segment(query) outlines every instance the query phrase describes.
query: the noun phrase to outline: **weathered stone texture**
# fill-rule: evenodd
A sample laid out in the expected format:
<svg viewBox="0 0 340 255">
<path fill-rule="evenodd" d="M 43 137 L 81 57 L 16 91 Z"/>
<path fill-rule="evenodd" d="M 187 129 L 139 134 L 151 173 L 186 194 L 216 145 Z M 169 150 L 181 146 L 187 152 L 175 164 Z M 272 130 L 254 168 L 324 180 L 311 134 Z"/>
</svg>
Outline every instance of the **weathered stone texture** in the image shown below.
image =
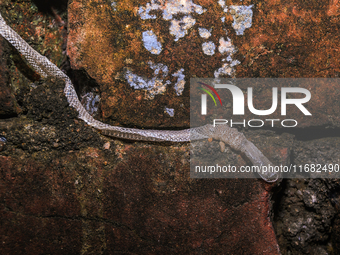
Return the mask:
<svg viewBox="0 0 340 255">
<path fill-rule="evenodd" d="M 258 179 L 207 180 L 189 178 L 189 144 L 160 144 L 124 141 L 104 137 L 78 119 L 75 110 L 69 107 L 62 92 L 63 84 L 54 80 L 45 81 L 29 86 L 30 81 L 38 78 L 13 50 L 10 55 L 19 70 L 9 65 L 10 80 L 14 93 L 6 87 L 0 96 L 14 113 L 22 112 L 22 116 L 0 121 L 0 135 L 7 138 L 0 153 L 0 218 L 1 254 L 82 254 L 106 254 L 123 253 L 148 254 L 280 254 L 271 221 L 272 205 L 270 199 L 275 186 Z M 228 5 L 253 5 L 251 25 L 242 31 L 233 25 L 236 10 L 223 11 L 222 1 L 185 1 L 180 13 L 171 18 L 163 16 L 166 5 L 146 13 L 145 9 L 151 1 L 135 1 L 73 0 L 69 2 L 67 52 L 73 69 L 84 71 L 92 78 L 100 93 L 101 117 L 104 122 L 147 128 L 177 128 L 189 126 L 189 77 L 211 77 L 225 63 L 229 63 L 222 71 L 236 77 L 278 77 L 282 78 L 319 77 L 335 78 L 339 76 L 339 5 L 337 1 L 257 1 L 227 2 Z M 339 224 L 334 207 L 338 207 L 338 192 L 335 188 L 323 189 L 327 182 L 315 185 L 290 181 L 283 202 L 298 202 L 300 214 L 286 208 L 289 221 L 276 226 L 282 251 L 288 253 L 288 247 L 293 253 L 319 251 L 327 244 L 339 254 L 338 225 L 330 232 L 330 218 Z M 63 27 L 58 28 L 55 24 L 58 20 L 42 14 L 28 1 L 2 1 L 0 9 L 6 20 L 29 43 L 59 66 L 64 59 L 63 53 L 65 40 Z M 270 131 L 251 130 L 243 132 L 275 165 L 308 162 L 338 162 L 337 149 L 326 149 L 337 146 L 336 139 L 309 142 L 297 141 L 292 134 Z M 339 89 L 336 82 L 319 86 L 304 85 L 312 92 L 312 100 L 306 106 L 313 114 L 312 118 L 300 116 L 298 109 L 292 109 L 292 114 L 301 119 L 301 128 L 315 127 L 326 133 L 325 127 L 339 127 Z M 300 190 L 315 191 L 315 186 L 321 187 L 319 196 L 324 202 L 316 205 L 312 214 L 315 236 L 299 240 L 299 232 L 303 233 L 303 223 L 292 237 L 284 227 L 294 225 L 294 215 L 310 216 L 307 198 L 289 193 Z M 237 166 L 249 164 L 245 157 L 227 147 L 225 153 L 219 152 L 218 142 L 204 141 L 214 155 L 224 156 L 224 162 Z M 262 102 L 264 97 L 272 98 L 270 89 L 259 85 L 254 89 L 256 107 L 267 109 L 271 102 Z M 146 83 L 158 77 L 151 90 L 132 87 L 128 78 L 137 76 Z M 7 81 L 5 62 L 1 62 L 0 88 Z M 227 60 L 228 55 L 219 50 L 220 45 L 228 41 L 230 37 L 229 54 L 232 60 Z M 173 33 L 178 20 L 188 27 Z M 142 40 L 158 37 L 149 47 Z M 328 220 L 324 226 L 318 214 L 323 214 Z M 173 118 L 167 111 L 170 107 L 175 110 Z M 330 202 L 327 191 L 336 198 Z M 20 104 L 20 109 L 16 108 L 14 97 Z M 185 83 L 178 82 L 183 74 Z M 141 17 L 155 15 L 156 19 Z M 254 118 L 247 112 L 245 118 Z M 314 139 L 313 132 L 308 139 Z"/>
<path fill-rule="evenodd" d="M 7 66 L 9 54 L 9 47 L 3 38 L 0 38 L 0 117 L 8 117 L 15 116 L 20 110 L 16 105 L 16 101 L 13 95 L 9 85 L 10 84 L 10 80 L 9 71 Z"/>
<path fill-rule="evenodd" d="M 36 82 L 24 101 L 24 106 L 27 111 L 27 118 L 16 118 L 0 121 L 0 134 L 8 140 L 0 155 L 0 199 L 2 206 L 2 212 L 0 236 L 6 241 L 1 254 L 25 254 L 29 248 L 29 254 L 61 253 L 65 249 L 77 253 L 93 253 L 97 254 L 123 252 L 131 252 L 139 254 L 210 253 L 237 253 L 241 249 L 244 253 L 263 254 L 278 254 L 278 247 L 269 215 L 271 205 L 269 199 L 272 186 L 258 179 L 233 180 L 210 180 L 190 179 L 189 174 L 189 144 L 150 144 L 112 140 L 103 136 L 77 119 L 77 112 L 68 106 L 62 91 L 64 83 L 48 80 L 43 82 Z M 270 158 L 273 162 L 287 162 L 291 142 L 285 143 L 278 146 L 276 137 L 267 133 L 268 138 L 264 144 L 271 151 Z M 226 155 L 231 159 L 230 163 L 238 165 L 245 163 L 243 157 L 228 149 Z M 256 145 L 266 135 L 255 132 L 250 132 L 246 134 Z M 209 145 L 218 150 L 218 144 L 214 142 Z M 287 148 L 283 154 L 277 153 L 283 147 Z"/>
<path fill-rule="evenodd" d="M 16 1 L 0 0 L 0 10 L 2 15 L 8 24 L 27 42 L 36 50 L 48 58 L 59 67 L 65 59 L 63 52 L 63 44 L 66 44 L 64 34 L 64 24 L 58 20 L 39 12 L 36 6 L 31 1 Z M 0 88 L 0 115 L 7 117 L 15 116 L 23 111 L 21 107 L 22 101 L 26 93 L 29 89 L 29 84 L 33 81 L 37 80 L 41 77 L 29 66 L 27 61 L 12 47 L 1 37 L 0 44 L 0 54 L 1 58 L 0 63 L 1 67 Z"/>
<path fill-rule="evenodd" d="M 188 159 L 183 152 L 187 151 L 187 146 L 174 146 L 168 147 L 149 145 L 130 146 L 115 142 L 109 151 L 87 147 L 78 152 L 58 153 L 51 148 L 45 153 L 35 153 L 36 160 L 29 160 L 24 156 L 0 157 L 2 214 L 0 235 L 5 242 L 1 250 L 2 254 L 26 254 L 39 254 L 50 253 L 61 254 L 64 249 L 77 253 L 105 252 L 109 254 L 124 252 L 140 254 L 179 254 L 220 253 L 242 254 L 279 254 L 274 232 L 268 215 L 270 210 L 269 197 L 270 185 L 256 179 L 234 180 L 193 180 L 189 178 Z M 55 158 L 47 166 L 45 162 L 38 162 L 43 158 Z"/>
<path fill-rule="evenodd" d="M 69 28 L 68 53 L 72 67 L 76 69 L 83 69 L 100 84 L 102 118 L 107 122 L 117 121 L 122 124 L 147 127 L 168 126 L 180 127 L 188 126 L 189 78 L 196 77 L 212 78 L 214 74 L 225 62 L 226 55 L 221 50 L 221 38 L 230 39 L 231 56 L 236 62 L 228 67 L 229 76 L 243 77 L 310 78 L 335 78 L 339 76 L 339 32 L 337 24 L 339 17 L 332 1 L 321 1 L 310 3 L 298 1 L 259 1 L 254 4 L 243 0 L 242 5 L 248 6 L 252 5 L 253 15 L 249 27 L 245 29 L 243 36 L 233 25 L 234 18 L 231 11 L 224 11 L 219 2 L 203 1 L 185 1 L 182 12 L 176 10 L 179 3 L 169 1 L 160 7 L 155 7 L 155 3 L 148 6 L 149 1 L 120 1 L 111 5 L 106 1 L 89 1 L 75 0 L 70 2 L 69 15 Z M 314 116 L 306 119 L 297 109 L 290 110 L 290 116 L 297 116 L 300 127 L 321 126 L 339 127 L 339 106 L 338 102 L 339 90 L 337 84 L 327 84 L 323 86 L 311 87 L 307 84 L 301 86 L 308 88 L 312 94 L 312 100 L 307 104 Z M 174 22 L 184 16 L 192 16 L 196 23 L 182 33 L 182 37 L 174 32 Z M 134 75 L 149 81 L 154 77 L 159 77 L 159 83 L 150 91 L 146 87 L 137 89 L 129 80 Z M 271 103 L 271 89 L 267 88 L 256 88 L 262 91 L 256 96 L 261 99 L 254 102 L 258 109 L 267 109 L 267 105 Z M 172 75 L 183 67 L 185 86 L 180 96 L 176 95 L 176 77 Z M 213 55 L 206 54 L 202 45 L 208 42 L 214 43 L 216 47 Z M 155 69 L 152 65 L 162 64 L 168 68 L 156 76 Z M 154 51 L 150 50 L 145 42 L 146 38 L 157 38 L 152 44 Z M 200 35 L 200 28 L 206 28 L 212 34 L 206 38 Z M 166 113 L 166 108 L 173 108 L 175 113 L 173 118 Z M 165 16 L 172 4 L 173 17 Z M 281 117 L 279 110 L 269 118 Z M 254 118 L 254 116 L 246 112 L 245 119 Z M 203 9 L 202 13 L 196 10 L 198 4 Z M 152 31 L 147 37 L 146 31 Z M 228 4 L 241 5 L 237 2 Z M 150 95 L 157 96 L 150 100 Z M 167 79 L 169 83 L 164 88 Z M 190 11 L 185 8 L 191 6 Z"/>
</svg>

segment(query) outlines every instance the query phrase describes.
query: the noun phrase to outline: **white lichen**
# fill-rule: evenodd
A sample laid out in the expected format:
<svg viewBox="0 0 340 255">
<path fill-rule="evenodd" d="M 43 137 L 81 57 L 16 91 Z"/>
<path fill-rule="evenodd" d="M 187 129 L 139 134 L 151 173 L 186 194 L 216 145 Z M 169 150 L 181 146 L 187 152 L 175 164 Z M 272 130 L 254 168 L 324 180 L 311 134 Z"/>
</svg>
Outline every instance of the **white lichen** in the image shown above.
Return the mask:
<svg viewBox="0 0 340 255">
<path fill-rule="evenodd" d="M 150 12 L 158 10 L 162 12 L 162 18 L 167 21 L 171 21 L 169 29 L 170 34 L 175 35 L 175 41 L 177 41 L 188 33 L 188 29 L 189 29 L 196 23 L 196 19 L 193 18 L 190 14 L 194 13 L 198 14 L 202 14 L 205 10 L 199 5 L 195 4 L 190 0 L 180 0 L 158 1 L 152 0 L 151 3 L 147 3 L 146 6 L 139 6 L 138 13 L 143 20 L 150 19 L 156 19 L 158 15 L 154 14 L 150 14 Z M 178 15 L 186 15 L 180 18 L 174 18 Z"/>
<path fill-rule="evenodd" d="M 142 38 L 144 46 L 150 53 L 158 55 L 160 54 L 162 50 L 162 46 L 160 42 L 157 39 L 157 37 L 152 30 L 147 30 L 149 31 L 144 31 L 142 34 Z"/>
<path fill-rule="evenodd" d="M 180 20 L 175 20 L 177 19 L 171 20 L 171 24 L 169 30 L 170 34 L 175 36 L 175 37 L 174 41 L 178 41 L 179 39 L 183 37 L 187 34 L 189 29 L 195 24 L 196 20 L 189 15 L 190 16 L 185 16 Z"/>
<path fill-rule="evenodd" d="M 185 85 L 185 75 L 183 74 L 184 70 L 183 68 L 179 70 L 173 74 L 172 75 L 172 76 L 177 77 L 177 81 L 174 88 L 175 88 L 176 94 L 178 96 L 182 95 Z"/>
<path fill-rule="evenodd" d="M 217 78 L 223 75 L 227 75 L 232 76 L 234 71 L 234 70 L 230 65 L 229 63 L 224 63 L 221 68 L 217 69 L 214 73 L 215 78 Z"/>
<path fill-rule="evenodd" d="M 229 56 L 234 53 L 236 52 L 235 46 L 232 43 L 230 38 L 228 36 L 226 41 L 222 36 L 219 40 L 219 45 L 218 49 L 221 54 L 225 54 L 225 53 L 229 55 Z"/>
<path fill-rule="evenodd" d="M 165 107 L 165 111 L 168 115 L 169 114 L 170 117 L 174 117 L 174 112 L 176 111 L 172 108 L 169 108 Z"/>
<path fill-rule="evenodd" d="M 198 29 L 200 37 L 205 38 L 203 39 L 208 39 L 211 35 L 211 30 L 209 31 L 208 29 L 199 27 Z"/>
<path fill-rule="evenodd" d="M 233 21 L 232 25 L 237 35 L 243 35 L 245 30 L 246 29 L 251 27 L 252 25 L 252 17 L 253 13 L 252 9 L 253 5 L 249 5 L 249 6 L 244 5 L 238 6 L 233 5 L 231 6 L 230 7 L 230 13 L 231 13 L 233 17 Z"/>
<path fill-rule="evenodd" d="M 117 5 L 116 1 L 110 0 L 112 9 L 114 10 L 112 11 L 117 11 Z"/>
<path fill-rule="evenodd" d="M 166 90 L 166 86 L 170 84 L 169 80 L 164 81 L 164 79 L 168 74 L 168 68 L 167 66 L 160 63 L 159 64 L 155 64 L 150 61 L 151 62 L 148 62 L 150 68 L 154 70 L 153 76 L 151 79 L 146 77 L 143 77 L 133 73 L 131 70 L 127 70 L 125 74 L 125 77 L 129 85 L 135 89 L 139 89 L 144 90 L 147 92 L 146 97 L 146 99 L 153 99 L 155 95 L 159 94 L 163 94 Z M 161 74 L 160 76 L 160 72 L 161 70 Z"/>
<path fill-rule="evenodd" d="M 215 54 L 215 48 L 216 48 L 215 44 L 211 41 L 207 42 L 202 43 L 202 49 L 204 54 L 211 56 Z"/>
<path fill-rule="evenodd" d="M 190 0 L 177 0 L 161 1 L 151 0 L 151 3 L 147 3 L 146 6 L 140 6 L 138 12 L 142 19 L 156 19 L 157 16 L 154 14 L 150 15 L 150 12 L 154 10 L 158 10 L 163 11 L 162 16 L 164 20 L 170 20 L 172 19 L 174 15 L 181 14 L 187 14 L 194 13 L 201 14 L 205 11 L 204 10 L 200 5 L 195 4 Z"/>
<path fill-rule="evenodd" d="M 189 29 L 194 28 L 196 22 L 196 18 L 193 14 L 201 14 L 206 11 L 201 5 L 194 4 L 192 0 L 176 0 L 160 1 L 152 0 L 144 6 L 139 7 L 138 13 L 143 20 L 148 19 L 155 19 L 158 17 L 170 22 L 169 29 L 169 33 L 174 36 L 174 41 L 178 41 L 189 33 Z M 207 41 L 202 43 L 202 52 L 208 56 L 214 56 L 216 49 L 224 56 L 222 60 L 222 66 L 214 71 L 215 78 L 226 76 L 235 76 L 235 68 L 233 68 L 241 62 L 232 59 L 237 50 L 229 37 L 220 37 L 217 47 L 213 41 Z M 233 23 L 231 24 L 237 35 L 243 35 L 245 30 L 251 27 L 252 23 L 252 9 L 253 5 L 227 5 L 226 0 L 218 0 L 218 4 L 222 7 L 223 12 L 233 16 Z M 144 47 L 153 54 L 159 54 L 162 50 L 162 45 L 150 29 L 147 34 L 143 34 Z M 143 86 L 148 88 L 162 83 L 161 88 L 165 88 L 170 82 L 168 80 L 164 82 L 163 79 L 155 77 L 146 81 L 138 76 L 131 79 L 139 82 L 130 82 L 135 84 L 140 83 L 139 87 Z M 177 95 L 181 95 L 184 89 L 185 83 L 182 70 L 171 75 L 179 78 L 174 86 Z M 209 39 L 212 35 L 212 29 L 209 30 L 203 27 L 198 27 L 197 30 L 199 36 L 204 39 Z M 222 24 L 226 21 L 226 17 L 221 17 Z M 224 29 L 227 36 L 228 31 Z"/>
<path fill-rule="evenodd" d="M 226 6 L 226 4 L 225 0 L 219 0 L 218 2 L 223 9 L 224 12 L 228 12 L 228 6 Z"/>
</svg>

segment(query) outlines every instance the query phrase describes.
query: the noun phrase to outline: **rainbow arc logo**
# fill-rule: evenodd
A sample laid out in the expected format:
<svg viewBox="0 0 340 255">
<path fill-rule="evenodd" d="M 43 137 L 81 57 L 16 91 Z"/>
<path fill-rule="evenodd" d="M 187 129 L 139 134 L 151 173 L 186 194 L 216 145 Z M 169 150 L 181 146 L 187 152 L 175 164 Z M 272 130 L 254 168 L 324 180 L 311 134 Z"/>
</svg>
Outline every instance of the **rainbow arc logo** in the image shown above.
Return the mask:
<svg viewBox="0 0 340 255">
<path fill-rule="evenodd" d="M 216 95 L 222 107 L 222 102 L 220 97 L 216 90 L 211 86 L 207 84 L 202 82 L 197 82 L 200 84 L 206 87 L 206 88 L 199 88 L 201 90 L 205 92 L 208 93 L 206 94 L 202 94 L 201 97 L 201 113 L 202 115 L 206 115 L 207 113 L 207 95 L 208 94 L 211 97 L 215 104 L 216 107 L 217 105 L 217 103 L 212 93 L 206 89 L 207 88 L 209 89 Z"/>
<path fill-rule="evenodd" d="M 220 97 L 216 90 L 211 86 L 202 82 L 197 82 L 200 84 L 208 88 L 214 92 L 214 93 L 217 97 L 218 98 L 221 105 L 222 107 L 222 102 Z M 198 88 L 200 89 L 207 93 L 213 100 L 215 104 L 216 107 L 217 105 L 216 101 L 215 99 L 211 92 L 204 88 Z"/>
</svg>

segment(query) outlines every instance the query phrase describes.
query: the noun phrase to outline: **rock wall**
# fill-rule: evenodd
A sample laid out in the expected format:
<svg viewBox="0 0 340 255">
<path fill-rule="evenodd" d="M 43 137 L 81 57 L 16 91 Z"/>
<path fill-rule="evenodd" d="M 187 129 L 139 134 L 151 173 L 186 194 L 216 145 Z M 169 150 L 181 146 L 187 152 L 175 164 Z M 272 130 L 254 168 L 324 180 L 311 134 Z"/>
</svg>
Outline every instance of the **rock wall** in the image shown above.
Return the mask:
<svg viewBox="0 0 340 255">
<path fill-rule="evenodd" d="M 75 110 L 69 107 L 63 94 L 63 83 L 52 79 L 41 80 L 14 48 L 0 38 L 0 190 L 1 254 L 110 254 L 119 253 L 154 254 L 339 254 L 339 187 L 337 179 L 286 179 L 276 184 L 269 184 L 259 179 L 191 179 L 189 175 L 189 144 L 133 142 L 105 137 L 78 119 Z M 1 0 L 0 10 L 7 22 L 33 47 L 63 69 L 70 76 L 85 107 L 97 118 L 107 123 L 129 127 L 175 129 L 189 127 L 189 79 L 193 77 L 216 77 L 337 78 L 339 74 L 339 5 L 337 1 L 241 1 L 149 1 L 73 0 L 68 2 L 68 7 L 47 2 L 13 1 Z M 339 163 L 339 87 L 326 85 L 312 88 L 314 96 L 310 106 L 315 117 L 312 121 L 304 121 L 303 127 L 288 132 L 282 129 L 242 130 L 247 138 L 255 144 L 274 164 Z M 249 164 L 245 156 L 228 148 L 222 153 L 217 142 L 203 141 L 215 154 L 224 155 L 227 163 L 238 166 Z M 266 106 L 259 96 L 256 100 L 258 108 Z M 257 87 L 256 92 L 267 93 L 267 88 Z"/>
</svg>

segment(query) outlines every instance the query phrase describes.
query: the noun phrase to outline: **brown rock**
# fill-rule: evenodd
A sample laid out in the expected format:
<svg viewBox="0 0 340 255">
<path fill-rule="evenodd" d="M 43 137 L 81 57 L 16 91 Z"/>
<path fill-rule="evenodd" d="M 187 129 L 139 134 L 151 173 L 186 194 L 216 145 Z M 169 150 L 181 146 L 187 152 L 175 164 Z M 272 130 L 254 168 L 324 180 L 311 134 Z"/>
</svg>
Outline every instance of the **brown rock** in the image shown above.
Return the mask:
<svg viewBox="0 0 340 255">
<path fill-rule="evenodd" d="M 43 15 L 32 2 L 28 1 L 24 2 L 15 2 L 7 0 L 2 0 L 0 10 L 6 22 L 10 26 L 27 42 L 36 50 L 40 53 L 45 56 L 59 67 L 65 58 L 62 47 L 65 39 L 63 36 L 64 26 L 59 26 L 58 19 Z M 29 89 L 29 85 L 32 81 L 36 81 L 40 78 L 39 74 L 35 72 L 25 59 L 14 48 L 10 48 L 8 43 L 1 37 L 0 42 L 0 70 L 1 74 L 0 79 L 0 114 L 8 117 L 15 116 L 25 110 L 21 108 L 22 101 Z"/>
<path fill-rule="evenodd" d="M 16 105 L 16 101 L 12 93 L 9 85 L 10 83 L 9 75 L 9 71 L 7 67 L 7 65 L 9 54 L 9 47 L 7 43 L 3 38 L 0 38 L 0 117 L 6 117 L 15 116 L 20 110 Z"/>
<path fill-rule="evenodd" d="M 172 254 L 197 253 L 218 254 L 228 253 L 236 254 L 279 254 L 274 232 L 269 218 L 270 206 L 269 198 L 271 186 L 256 179 L 214 179 L 206 180 L 190 178 L 187 152 L 188 146 L 160 146 L 139 144 L 132 146 L 116 141 L 114 150 L 107 150 L 88 147 L 78 152 L 60 153 L 53 152 L 53 144 L 42 153 L 35 154 L 35 159 L 24 159 L 0 156 L 0 174 L 2 185 L 0 189 L 0 197 L 3 202 L 0 235 L 6 244 L 0 249 L 2 254 L 20 254 L 29 249 L 29 254 L 46 253 L 62 254 L 62 250 L 69 250 L 75 253 L 82 251 L 100 253 L 131 252 L 141 254 Z M 51 159 L 47 167 L 45 158 Z M 8 132 L 8 140 L 13 139 Z"/>
<path fill-rule="evenodd" d="M 149 254 L 200 253 L 219 254 L 224 253 L 239 254 L 240 249 L 245 254 L 279 254 L 277 244 L 269 216 L 271 204 L 269 199 L 272 186 L 258 179 L 216 179 L 206 180 L 190 178 L 189 163 L 189 144 L 149 144 L 141 142 L 133 143 L 107 139 L 80 121 L 75 124 L 76 112 L 67 106 L 66 100 L 60 91 L 61 83 L 53 84 L 54 90 L 49 89 L 52 85 L 50 81 L 32 91 L 26 102 L 29 106 L 31 118 L 18 118 L 0 122 L 0 133 L 6 138 L 7 143 L 0 157 L 0 198 L 3 202 L 0 235 L 6 242 L 0 249 L 1 254 L 24 254 L 27 248 L 33 254 L 42 253 L 46 254 L 51 253 L 61 254 L 63 250 L 69 250 L 73 253 L 101 253 L 129 252 Z M 260 148 L 276 164 L 289 162 L 290 141 L 287 135 L 280 138 L 267 133 L 249 132 L 246 136 L 257 145 L 262 144 Z M 246 163 L 244 158 L 227 147 L 227 153 L 218 152 L 225 157 L 225 162 L 239 166 Z M 219 151 L 218 142 L 209 143 L 213 151 Z M 105 149 L 104 144 L 111 142 L 110 148 Z M 46 97 L 39 97 L 44 90 Z M 60 146 L 54 147 L 55 141 Z M 282 148 L 287 148 L 281 153 Z"/>
<path fill-rule="evenodd" d="M 191 1 L 186 1 L 186 7 L 181 7 L 179 2 L 165 2 L 156 8 L 157 19 L 143 18 L 148 16 L 147 11 L 148 1 L 137 2 L 125 1 L 115 5 L 105 1 L 86 1 L 76 0 L 70 2 L 69 15 L 69 37 L 67 50 L 72 67 L 76 69 L 84 68 L 89 75 L 97 81 L 101 89 L 101 103 L 102 117 L 106 122 L 110 122 L 114 119 L 123 124 L 146 127 L 178 127 L 189 126 L 189 81 L 191 77 L 213 76 L 215 70 L 221 67 L 221 60 L 228 56 L 217 51 L 219 40 L 230 30 L 224 28 L 220 19 L 225 15 L 217 2 L 205 1 L 195 4 Z M 211 57 L 202 52 L 203 43 L 207 43 L 211 39 L 216 45 L 216 54 Z M 200 36 L 198 27 L 205 27 L 209 30 L 213 27 L 214 33 L 208 41 Z M 176 19 L 165 17 L 167 11 L 175 11 Z M 228 50 L 232 52 L 232 47 Z"/>
<path fill-rule="evenodd" d="M 8 141 L 0 157 L 0 176 L 1 224 L 2 254 L 64 254 L 65 250 L 75 253 L 111 253 L 120 252 L 144 254 L 280 254 L 270 219 L 272 186 L 256 179 L 211 180 L 189 179 L 188 145 L 163 145 L 110 141 L 79 121 L 75 123 L 76 113 L 67 107 L 60 88 L 54 90 L 44 88 L 45 94 L 51 97 L 49 101 L 35 93 L 26 101 L 29 112 L 28 120 L 12 120 L 0 123 L 0 132 Z M 84 69 L 100 86 L 103 119 L 109 123 L 115 120 L 125 125 L 147 127 L 181 127 L 189 125 L 189 77 L 212 77 L 215 71 L 222 67 L 225 55 L 218 50 L 220 39 L 229 37 L 238 51 L 230 55 L 240 62 L 234 69 L 227 66 L 224 72 L 236 72 L 237 77 L 337 77 L 339 72 L 338 43 L 338 21 L 337 2 L 266 1 L 257 2 L 253 9 L 252 26 L 244 31 L 244 36 L 232 25 L 236 12 L 234 8 L 225 13 L 217 1 L 189 1 L 191 17 L 182 13 L 171 20 L 164 16 L 165 5 L 147 14 L 158 18 L 141 20 L 141 15 L 147 15 L 145 8 L 150 1 L 122 1 L 116 2 L 75 0 L 70 2 L 68 51 L 73 69 Z M 338 85 L 328 84 L 327 86 L 311 87 L 312 100 L 307 107 L 313 114 L 313 120 L 301 118 L 303 126 L 339 126 L 339 107 L 335 103 L 339 94 Z M 290 164 L 292 136 L 246 131 L 246 135 L 275 164 Z M 14 3 L 7 16 L 19 13 L 16 30 L 27 40 L 33 34 L 32 42 L 40 41 L 41 23 L 28 22 L 29 12 L 20 13 L 19 8 L 29 9 L 29 3 Z M 143 90 L 132 88 L 125 79 L 137 74 L 145 83 L 158 76 L 159 81 L 153 90 Z M 227 148 L 225 162 L 239 166 L 248 163 L 243 156 Z M 54 29 L 48 45 L 61 45 L 63 39 Z M 47 56 L 59 65 L 61 51 L 59 47 L 54 55 L 47 50 Z M 185 25 L 179 33 L 170 33 L 179 20 Z M 257 107 L 269 108 L 267 102 L 261 102 L 262 93 L 257 95 Z M 186 85 L 181 93 L 182 83 L 178 83 L 177 92 L 175 85 L 181 76 L 182 67 Z M 215 54 L 210 56 L 212 44 L 203 50 L 203 44 L 212 41 L 215 46 Z M 257 86 L 258 92 L 270 94 L 268 88 Z M 213 152 L 219 151 L 217 142 L 210 145 Z M 148 46 L 145 37 L 152 41 L 156 35 L 157 41 Z M 201 36 L 199 27 L 208 29 Z M 198 4 L 207 10 L 202 14 Z M 242 1 L 243 5 L 250 5 L 250 1 Z M 58 94 L 59 98 L 53 98 L 53 91 Z M 107 142 L 111 143 L 110 147 L 102 147 Z M 60 108 L 55 107 L 54 102 L 59 102 Z M 171 118 L 171 107 L 175 114 Z M 161 52 L 157 42 L 162 45 Z"/>
<path fill-rule="evenodd" d="M 135 125 L 145 127 L 170 126 L 179 127 L 188 126 L 189 112 L 188 97 L 189 77 L 214 77 L 214 73 L 222 66 L 227 55 L 220 50 L 221 38 L 226 41 L 230 38 L 232 47 L 236 47 L 231 57 L 242 63 L 224 68 L 224 72 L 236 73 L 236 77 L 268 77 L 287 78 L 338 77 L 340 69 L 338 46 L 339 42 L 337 22 L 339 16 L 335 10 L 336 2 L 322 1 L 315 3 L 276 1 L 261 1 L 252 7 L 253 13 L 251 21 L 246 27 L 243 32 L 234 25 L 235 16 L 232 8 L 224 12 L 220 3 L 208 1 L 186 2 L 185 6 L 179 7 L 178 3 L 169 1 L 160 7 L 154 3 L 148 6 L 148 1 L 137 2 L 123 1 L 116 5 L 103 1 L 86 1 L 76 0 L 71 2 L 69 12 L 70 30 L 68 44 L 68 53 L 73 68 L 79 69 L 83 68 L 97 81 L 101 88 L 102 116 L 106 123 L 115 120 L 126 125 Z M 308 105 L 313 113 L 313 118 L 298 117 L 299 127 L 320 126 L 339 126 L 339 105 L 335 103 L 339 95 L 337 84 L 326 84 L 318 87 L 301 86 L 310 89 L 313 97 Z M 183 68 L 185 90 L 176 96 L 176 72 Z M 159 83 L 151 90 L 142 87 L 154 77 L 158 77 Z M 209 42 L 215 45 L 212 57 L 204 51 L 203 44 Z M 267 109 L 267 103 L 262 100 L 255 105 L 260 109 Z M 154 73 L 158 64 L 166 66 L 159 74 Z M 182 31 L 175 25 L 183 16 L 188 18 L 182 20 Z M 268 93 L 268 105 L 271 101 L 271 89 L 265 89 Z M 168 108 L 174 109 L 174 118 L 167 113 Z M 199 28 L 207 28 L 206 35 L 201 35 Z M 242 5 L 250 6 L 251 2 L 243 1 Z M 270 118 L 283 117 L 278 114 L 273 114 Z M 137 76 L 143 81 L 138 87 Z M 245 119 L 255 117 L 247 113 Z M 295 109 L 290 116 L 297 115 Z M 262 93 L 259 98 L 264 99 Z"/>
</svg>

